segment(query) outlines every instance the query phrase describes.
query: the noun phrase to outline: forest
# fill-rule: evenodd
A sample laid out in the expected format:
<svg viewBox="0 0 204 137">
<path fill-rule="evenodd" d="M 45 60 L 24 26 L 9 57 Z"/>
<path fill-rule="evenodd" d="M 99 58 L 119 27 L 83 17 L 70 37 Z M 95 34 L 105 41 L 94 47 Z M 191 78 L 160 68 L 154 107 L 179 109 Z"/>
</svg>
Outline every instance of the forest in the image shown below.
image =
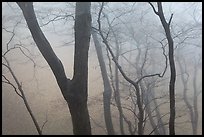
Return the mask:
<svg viewBox="0 0 204 137">
<path fill-rule="evenodd" d="M 202 2 L 196 2 L 2 2 L 2 135 L 202 135 Z"/>
</svg>

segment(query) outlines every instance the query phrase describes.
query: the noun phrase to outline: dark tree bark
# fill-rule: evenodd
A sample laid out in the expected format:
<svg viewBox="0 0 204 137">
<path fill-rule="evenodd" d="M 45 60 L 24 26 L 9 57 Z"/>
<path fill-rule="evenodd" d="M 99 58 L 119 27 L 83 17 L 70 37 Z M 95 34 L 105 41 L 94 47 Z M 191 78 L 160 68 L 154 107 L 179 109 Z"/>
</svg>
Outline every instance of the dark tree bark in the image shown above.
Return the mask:
<svg viewBox="0 0 204 137">
<path fill-rule="evenodd" d="M 88 70 L 88 53 L 90 40 L 91 30 L 91 18 L 90 9 L 91 3 L 89 2 L 78 2 L 76 3 L 75 24 L 75 44 L 74 65 L 74 73 L 73 78 L 70 85 L 70 90 L 69 92 L 74 96 L 68 96 L 67 100 L 72 117 L 73 127 L 74 134 L 87 134 L 85 135 L 91 134 L 91 128 L 89 115 L 87 105 L 87 97 L 88 95 L 87 90 Z"/>
<path fill-rule="evenodd" d="M 29 29 L 36 44 L 43 56 L 50 66 L 62 93 L 64 97 L 68 104 L 69 109 L 72 117 L 73 129 L 73 134 L 91 134 L 91 128 L 88 110 L 87 105 L 87 97 L 88 95 L 87 90 L 88 68 L 88 54 L 90 38 L 91 24 L 91 17 L 90 10 L 91 2 L 76 2 L 75 25 L 75 43 L 74 66 L 74 73 L 72 81 L 66 77 L 65 72 L 63 66 L 61 62 L 55 54 L 51 47 L 50 43 L 48 41 L 41 30 L 37 21 L 32 2 L 17 2 L 22 11 L 26 21 Z"/>
<path fill-rule="evenodd" d="M 105 63 L 103 57 L 103 55 L 101 45 L 98 40 L 97 34 L 92 28 L 92 34 L 95 46 L 96 52 L 97 52 L 97 56 L 99 61 L 101 72 L 103 80 L 104 90 L 103 95 L 104 111 L 104 115 L 106 127 L 108 134 L 109 135 L 113 135 L 115 134 L 112 121 L 111 110 L 110 106 L 111 102 L 111 98 L 112 92 L 111 86 L 109 81 L 106 68 Z"/>
<path fill-rule="evenodd" d="M 168 24 L 166 21 L 164 16 L 161 2 L 158 2 L 158 10 L 159 16 L 165 31 L 168 42 L 169 48 L 169 60 L 171 76 L 170 77 L 169 90 L 170 106 L 170 111 L 169 128 L 169 134 L 171 135 L 175 135 L 175 88 L 176 74 L 176 70 L 174 60 L 174 45 L 173 40 L 171 36 L 170 27 L 170 21 Z M 169 20 L 171 21 L 171 19 Z"/>
<path fill-rule="evenodd" d="M 166 21 L 164 16 L 161 2 L 158 2 L 158 10 L 159 16 L 165 31 L 168 42 L 169 48 L 169 57 L 170 69 L 171 73 L 169 87 L 170 108 L 170 112 L 169 127 L 169 134 L 171 135 L 175 135 L 175 88 L 176 74 L 176 70 L 174 60 L 174 47 L 173 40 L 171 36 L 170 27 L 170 21 L 168 24 Z M 170 20 L 171 21 L 171 17 Z"/>
<path fill-rule="evenodd" d="M 174 60 L 174 43 L 171 34 L 170 29 L 170 25 L 173 15 L 172 13 L 169 22 L 167 22 L 164 16 L 162 5 L 162 3 L 161 2 L 157 2 L 158 7 L 158 11 L 155 10 L 154 6 L 150 3 L 153 9 L 155 14 L 159 16 L 161 22 L 165 31 L 166 37 L 168 41 L 169 51 L 169 56 L 170 72 L 170 76 L 169 91 L 170 107 L 170 111 L 169 128 L 169 134 L 171 135 L 175 135 L 175 88 L 176 74 L 176 70 Z"/>
</svg>

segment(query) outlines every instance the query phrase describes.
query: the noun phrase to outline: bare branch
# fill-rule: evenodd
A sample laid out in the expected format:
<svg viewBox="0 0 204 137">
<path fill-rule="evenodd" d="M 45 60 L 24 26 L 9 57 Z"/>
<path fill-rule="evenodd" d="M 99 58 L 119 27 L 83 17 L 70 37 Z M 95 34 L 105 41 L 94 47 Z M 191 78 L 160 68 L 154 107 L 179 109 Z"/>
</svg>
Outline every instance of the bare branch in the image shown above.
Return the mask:
<svg viewBox="0 0 204 137">
<path fill-rule="evenodd" d="M 36 128 L 36 129 L 41 136 L 42 132 L 41 131 L 39 125 L 34 115 L 33 114 L 33 113 L 28 103 L 25 95 L 24 94 L 23 88 L 22 87 L 22 83 L 19 82 L 16 76 L 10 66 L 9 62 L 6 58 L 5 56 L 2 56 L 5 60 L 7 64 L 7 65 L 3 63 L 2 64 L 8 68 L 10 73 L 11 73 L 12 76 L 16 83 L 21 94 L 23 100 L 28 112 L 29 112 L 30 115 L 33 121 Z"/>
<path fill-rule="evenodd" d="M 173 13 L 172 13 L 169 21 L 168 23 L 169 27 L 172 20 L 173 16 Z"/>
<path fill-rule="evenodd" d="M 13 39 L 15 35 L 15 30 L 19 23 L 21 23 L 21 20 L 17 22 L 13 28 L 13 29 L 14 30 L 10 31 L 3 27 L 1 28 L 7 32 L 12 33 L 12 35 L 8 42 L 6 43 L 7 47 L 7 51 L 9 49 L 9 45 Z"/>
<path fill-rule="evenodd" d="M 10 85 L 14 88 L 14 90 L 18 96 L 22 98 L 23 99 L 22 95 L 19 93 L 18 92 L 16 87 L 7 79 L 5 75 L 2 74 L 2 77 L 7 81 L 2 80 L 2 82 Z"/>
<path fill-rule="evenodd" d="M 41 128 L 41 134 L 43 131 L 43 129 L 45 125 L 48 121 L 47 115 L 47 111 L 46 114 L 46 119 L 43 124 Z"/>
<path fill-rule="evenodd" d="M 155 14 L 159 15 L 159 14 L 156 10 L 152 3 L 150 2 L 148 2 L 152 8 Z"/>
<path fill-rule="evenodd" d="M 68 17 L 72 17 L 73 19 L 74 20 L 75 20 L 74 16 L 72 14 L 68 15 L 57 15 L 52 19 L 51 19 L 47 22 L 39 26 L 42 27 L 43 27 L 49 24 L 50 23 L 54 23 L 52 22 L 57 21 L 65 19 Z M 54 15 L 54 14 L 53 13 L 53 15 Z"/>
</svg>

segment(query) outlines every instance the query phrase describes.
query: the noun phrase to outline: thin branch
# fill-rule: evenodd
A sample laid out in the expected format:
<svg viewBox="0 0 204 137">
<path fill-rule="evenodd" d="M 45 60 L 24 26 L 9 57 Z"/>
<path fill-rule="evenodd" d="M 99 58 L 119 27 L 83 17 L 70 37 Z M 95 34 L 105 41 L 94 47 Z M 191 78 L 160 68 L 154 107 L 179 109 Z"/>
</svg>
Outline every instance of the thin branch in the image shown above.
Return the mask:
<svg viewBox="0 0 204 137">
<path fill-rule="evenodd" d="M 7 79 L 5 75 L 2 74 L 2 77 L 7 81 L 2 80 L 2 82 L 10 85 L 14 88 L 14 90 L 18 96 L 22 98 L 23 99 L 22 95 L 19 93 L 18 92 L 16 87 Z"/>
<path fill-rule="evenodd" d="M 68 20 L 65 18 L 70 17 L 74 18 L 72 19 L 75 20 L 74 16 L 72 14 L 70 15 L 58 15 L 56 16 L 52 19 L 45 23 L 39 26 L 42 27 L 43 27 L 49 24 L 50 23 L 54 23 L 52 22 L 57 21 L 65 19 Z M 53 13 L 53 15 L 54 15 L 54 14 Z"/>
<path fill-rule="evenodd" d="M 160 14 L 156 11 L 156 10 L 152 3 L 150 2 L 148 2 L 152 8 L 155 14 L 158 15 Z"/>
<path fill-rule="evenodd" d="M 22 96 L 22 98 L 26 107 L 26 108 L 30 115 L 32 119 L 32 121 L 33 121 L 37 131 L 39 134 L 40 135 L 42 135 L 42 133 L 40 129 L 40 127 L 34 115 L 33 114 L 33 113 L 28 103 L 25 94 L 24 96 L 24 92 L 22 88 L 22 83 L 19 82 L 16 76 L 10 66 L 9 62 L 6 58 L 5 56 L 2 56 L 6 62 L 7 64 L 7 65 L 3 63 L 2 64 L 8 68 L 12 76 L 15 81 Z"/>
<path fill-rule="evenodd" d="M 43 124 L 41 128 L 41 134 L 43 131 L 43 129 L 45 125 L 48 121 L 47 115 L 47 111 L 46 114 L 46 119 Z"/>
<path fill-rule="evenodd" d="M 17 22 L 14 26 L 12 31 L 10 31 L 3 27 L 4 28 L 1 28 L 7 32 L 12 33 L 12 35 L 10 39 L 9 40 L 6 45 L 7 45 L 7 51 L 9 47 L 9 45 L 13 39 L 15 35 L 15 30 L 19 23 L 21 23 L 21 20 Z"/>
<path fill-rule="evenodd" d="M 172 20 L 173 16 L 173 13 L 172 13 L 169 21 L 168 23 L 169 27 Z"/>
</svg>

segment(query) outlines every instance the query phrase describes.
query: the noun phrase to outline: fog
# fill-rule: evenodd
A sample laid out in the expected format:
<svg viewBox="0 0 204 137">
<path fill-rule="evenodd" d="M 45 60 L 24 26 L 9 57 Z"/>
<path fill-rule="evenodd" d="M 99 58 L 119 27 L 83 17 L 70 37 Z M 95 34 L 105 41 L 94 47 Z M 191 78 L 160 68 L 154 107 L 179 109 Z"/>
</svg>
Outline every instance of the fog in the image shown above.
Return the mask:
<svg viewBox="0 0 204 137">
<path fill-rule="evenodd" d="M 26 97 L 35 117 L 40 126 L 47 120 L 43 130 L 43 134 L 48 135 L 72 135 L 73 132 L 71 116 L 66 102 L 63 97 L 55 78 L 49 66 L 39 51 L 33 40 L 21 11 L 16 3 L 11 2 L 7 3 L 2 3 L 2 55 L 8 50 L 7 47 L 12 48 L 16 44 L 22 44 L 25 48 L 23 50 L 29 57 L 33 59 L 34 63 L 18 49 L 11 50 L 6 56 L 9 61 L 10 65 L 16 76 L 21 83 Z M 183 73 L 188 72 L 187 96 L 191 104 L 193 104 L 193 92 L 194 64 L 197 63 L 197 71 L 196 86 L 198 90 L 198 113 L 199 117 L 198 121 L 197 134 L 202 134 L 202 50 L 202 7 L 201 3 L 179 2 L 180 3 L 170 2 L 163 2 L 163 8 L 165 16 L 168 21 L 172 12 L 173 14 L 171 27 L 172 37 L 176 36 L 182 32 L 182 35 L 174 39 L 175 47 L 175 57 L 177 74 L 175 92 L 176 90 L 176 117 L 176 134 L 192 134 L 192 130 L 189 112 L 183 99 L 183 85 L 181 77 Z M 145 57 L 146 48 L 149 48 L 147 60 L 144 66 L 146 73 L 160 73 L 164 71 L 165 61 L 159 41 L 165 38 L 165 34 L 160 21 L 157 15 L 155 15 L 150 5 L 146 2 L 144 3 L 108 2 L 105 6 L 104 11 L 108 16 L 118 37 L 120 45 L 120 55 L 119 62 L 125 73 L 132 79 L 137 79 L 138 75 L 133 66 L 137 63 L 142 67 Z M 64 66 L 67 77 L 72 78 L 73 73 L 74 55 L 74 21 L 72 17 L 75 13 L 75 3 L 55 3 L 35 2 L 34 7 L 39 24 L 42 30 L 52 47 L 54 51 Z M 38 135 L 36 129 L 23 101 L 15 92 L 12 86 L 2 82 L 2 135 Z M 104 118 L 103 97 L 103 81 L 95 47 L 92 37 L 91 36 L 88 63 L 88 108 L 91 122 L 92 134 L 107 134 Z M 166 101 L 168 102 L 158 107 L 162 114 L 169 113 L 168 85 L 170 76 L 169 63 L 168 64 L 167 70 L 163 78 L 159 78 L 154 89 L 156 97 L 165 96 L 164 98 L 158 100 L 158 104 Z M 129 94 L 129 90 L 133 90 L 129 83 L 119 73 L 121 96 L 121 102 L 124 106 L 130 103 L 130 99 L 126 99 Z M 112 102 L 111 109 L 113 124 L 116 134 L 120 134 L 119 119 L 119 115 L 112 92 Z M 92 23 L 94 27 L 98 28 L 97 19 L 100 7 L 100 3 L 92 2 Z M 100 35 L 98 35 L 101 43 L 109 79 L 111 75 L 110 68 L 110 64 L 105 46 L 102 42 Z M 5 76 L 17 87 L 15 82 L 7 68 L 2 65 L 2 74 Z M 115 54 L 115 40 L 111 32 L 108 39 Z M 104 16 L 101 21 L 104 32 L 108 32 L 109 28 Z M 71 15 L 58 20 L 45 24 L 50 20 L 57 16 L 55 15 Z M 153 130 L 148 120 L 144 133 L 148 134 Z M 124 108 L 124 113 L 128 119 L 133 121 L 132 114 Z M 185 68 L 185 72 L 181 72 L 177 59 L 181 59 L 181 63 Z M 169 119 L 169 114 L 161 118 L 167 123 Z M 14 30 L 15 35 L 9 43 L 12 36 L 13 27 L 20 21 Z M 142 54 L 140 60 L 136 61 L 139 51 L 140 48 Z M 126 134 L 129 134 L 127 124 L 123 124 Z M 114 63 L 112 60 L 111 65 L 114 72 Z M 168 45 L 165 52 L 168 55 Z M 166 131 L 168 131 L 168 125 L 165 125 Z M 167 44 L 167 40 L 163 40 L 164 44 Z M 136 37 L 135 41 L 132 36 Z M 187 78 L 187 74 L 183 77 Z M 4 63 L 2 56 L 2 63 Z"/>
</svg>

